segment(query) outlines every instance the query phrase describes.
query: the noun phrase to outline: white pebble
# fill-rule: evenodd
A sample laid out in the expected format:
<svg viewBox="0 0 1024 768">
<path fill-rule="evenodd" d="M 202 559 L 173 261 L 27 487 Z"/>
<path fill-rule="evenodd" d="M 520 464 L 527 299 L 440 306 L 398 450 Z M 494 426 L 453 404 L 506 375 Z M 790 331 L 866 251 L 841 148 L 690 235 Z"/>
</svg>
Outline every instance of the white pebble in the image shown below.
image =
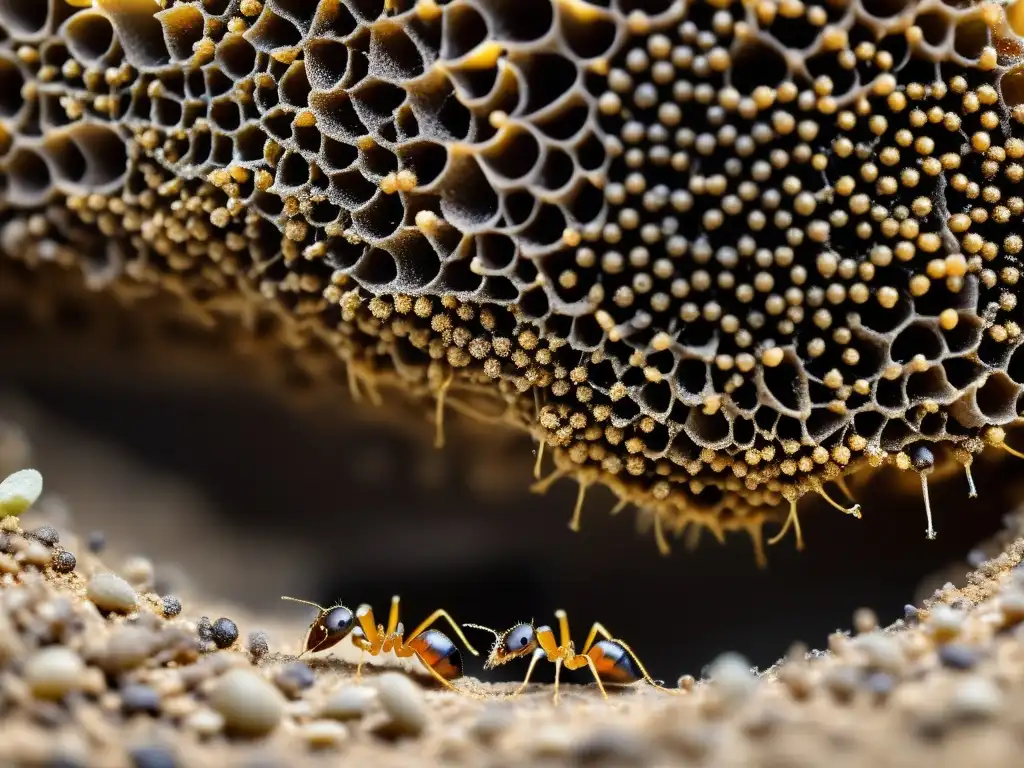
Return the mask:
<svg viewBox="0 0 1024 768">
<path fill-rule="evenodd" d="M 376 691 L 370 688 L 354 686 L 347 686 L 339 689 L 329 696 L 320 711 L 320 716 L 337 720 L 350 720 L 363 718 L 377 695 Z"/>
<path fill-rule="evenodd" d="M 317 720 L 304 725 L 301 731 L 302 735 L 311 746 L 318 747 L 335 747 L 345 741 L 349 735 L 348 728 L 342 723 L 332 720 Z"/>
<path fill-rule="evenodd" d="M 112 573 L 99 573 L 92 577 L 88 585 L 87 596 L 101 610 L 129 613 L 137 609 L 137 597 L 135 591 L 127 581 Z"/>
<path fill-rule="evenodd" d="M 225 726 L 230 729 L 248 734 L 259 735 L 272 731 L 280 722 L 285 710 L 285 698 L 272 684 L 257 673 L 247 669 L 237 668 L 228 671 L 218 681 L 210 697 L 210 703 L 224 718 Z"/>
<path fill-rule="evenodd" d="M 223 730 L 225 723 L 225 719 L 220 713 L 208 708 L 201 708 L 190 715 L 185 722 L 186 727 L 201 737 L 211 737 L 217 735 Z"/>
<path fill-rule="evenodd" d="M 32 506 L 38 499 L 42 492 L 43 486 L 42 476 L 36 469 L 24 469 L 13 473 L 0 482 L 0 517 L 19 515 Z"/>
<path fill-rule="evenodd" d="M 748 661 L 740 655 L 735 653 L 725 653 L 716 658 L 711 667 L 709 675 L 716 688 L 729 703 L 738 703 L 746 699 L 756 686 L 756 677 L 752 674 Z"/>
<path fill-rule="evenodd" d="M 70 692 L 80 690 L 84 682 L 86 668 L 84 663 L 77 653 L 67 648 L 59 646 L 51 646 L 36 652 L 25 664 L 24 677 L 32 693 L 39 698 L 58 700 Z"/>
<path fill-rule="evenodd" d="M 425 729 L 428 723 L 427 709 L 422 690 L 418 685 L 405 675 L 400 673 L 384 673 L 379 679 L 377 687 L 380 702 L 390 718 L 390 722 L 393 729 L 405 735 L 418 735 Z"/>
<path fill-rule="evenodd" d="M 966 719 L 983 719 L 995 716 L 999 711 L 1002 700 L 1002 694 L 998 687 L 989 679 L 978 676 L 972 676 L 960 682 L 954 690 L 950 702 L 950 710 L 954 716 Z"/>
</svg>

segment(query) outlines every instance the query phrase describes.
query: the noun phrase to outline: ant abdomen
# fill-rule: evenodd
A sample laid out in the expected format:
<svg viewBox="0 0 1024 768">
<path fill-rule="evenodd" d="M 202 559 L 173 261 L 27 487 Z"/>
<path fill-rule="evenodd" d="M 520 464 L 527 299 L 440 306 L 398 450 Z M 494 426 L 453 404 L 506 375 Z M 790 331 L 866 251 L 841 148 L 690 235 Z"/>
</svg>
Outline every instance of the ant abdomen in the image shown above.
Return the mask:
<svg viewBox="0 0 1024 768">
<path fill-rule="evenodd" d="M 630 655 L 621 645 L 612 640 L 605 639 L 597 642 L 592 646 L 587 655 L 592 659 L 599 676 L 603 682 L 615 684 L 629 684 L 640 680 L 643 676 Z"/>
<path fill-rule="evenodd" d="M 453 641 L 440 631 L 435 629 L 427 629 L 407 642 L 408 647 L 414 650 L 424 663 L 445 679 L 451 681 L 462 677 L 464 673 L 463 661 L 460 651 Z"/>
</svg>

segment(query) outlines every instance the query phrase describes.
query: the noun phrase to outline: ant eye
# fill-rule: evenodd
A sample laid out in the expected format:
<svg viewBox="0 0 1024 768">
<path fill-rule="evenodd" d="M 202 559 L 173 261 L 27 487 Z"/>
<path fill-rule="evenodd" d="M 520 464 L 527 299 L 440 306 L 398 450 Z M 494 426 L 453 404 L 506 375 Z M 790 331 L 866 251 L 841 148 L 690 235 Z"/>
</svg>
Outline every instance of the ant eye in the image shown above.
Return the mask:
<svg viewBox="0 0 1024 768">
<path fill-rule="evenodd" d="M 337 606 L 326 613 L 321 621 L 321 625 L 329 636 L 340 634 L 347 634 L 351 629 L 354 623 L 354 617 L 352 613 L 349 609 L 342 606 Z"/>
<path fill-rule="evenodd" d="M 505 650 L 508 652 L 518 652 L 530 646 L 534 641 L 534 632 L 533 627 L 527 624 L 521 624 L 509 632 L 504 641 Z"/>
</svg>

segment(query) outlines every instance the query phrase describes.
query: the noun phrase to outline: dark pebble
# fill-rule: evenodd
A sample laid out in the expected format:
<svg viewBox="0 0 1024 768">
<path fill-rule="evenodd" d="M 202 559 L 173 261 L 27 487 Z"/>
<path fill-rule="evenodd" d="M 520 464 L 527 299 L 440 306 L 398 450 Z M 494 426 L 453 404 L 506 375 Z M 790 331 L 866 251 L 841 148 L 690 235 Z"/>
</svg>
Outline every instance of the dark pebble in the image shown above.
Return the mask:
<svg viewBox="0 0 1024 768">
<path fill-rule="evenodd" d="M 210 620 L 207 616 L 201 616 L 197 623 L 197 634 L 201 640 L 212 640 L 212 624 Z"/>
<path fill-rule="evenodd" d="M 161 708 L 160 695 L 150 686 L 139 684 L 129 684 L 121 690 L 122 709 L 127 715 L 142 713 L 157 715 Z"/>
<path fill-rule="evenodd" d="M 877 697 L 882 698 L 888 697 L 893 691 L 895 684 L 893 677 L 884 673 L 874 673 L 867 677 L 864 684 L 866 689 Z"/>
<path fill-rule="evenodd" d="M 224 649 L 230 646 L 237 640 L 239 633 L 237 625 L 231 620 L 227 618 L 221 617 L 214 622 L 211 628 L 211 638 L 218 648 Z"/>
<path fill-rule="evenodd" d="M 59 550 L 53 556 L 50 563 L 52 570 L 58 573 L 69 573 L 75 570 L 77 564 L 77 560 L 74 554 L 66 550 Z"/>
<path fill-rule="evenodd" d="M 4 532 L 0 532 L 0 552 L 5 553 L 10 553 L 11 541 L 11 537 L 8 533 Z"/>
<path fill-rule="evenodd" d="M 51 547 L 59 543 L 60 538 L 57 530 L 52 526 L 41 526 L 28 533 L 27 536 Z"/>
<path fill-rule="evenodd" d="M 305 662 L 297 661 L 288 664 L 281 668 L 275 676 L 275 682 L 280 690 L 292 698 L 298 698 L 303 691 L 313 686 L 316 680 L 315 674 Z"/>
<path fill-rule="evenodd" d="M 919 613 L 917 608 L 913 605 L 908 604 L 904 606 L 904 618 L 908 625 L 912 625 L 917 623 L 919 619 Z"/>
<path fill-rule="evenodd" d="M 258 660 L 269 654 L 269 645 L 266 633 L 261 631 L 257 631 L 249 634 L 247 641 L 248 650 L 254 659 Z"/>
<path fill-rule="evenodd" d="M 173 618 L 181 613 L 182 607 L 180 600 L 176 597 L 171 595 L 168 595 L 162 598 L 162 607 L 163 615 L 168 618 Z"/>
<path fill-rule="evenodd" d="M 946 667 L 959 670 L 968 670 L 973 668 L 978 662 L 978 653 L 971 647 L 958 643 L 949 643 L 940 647 L 938 651 L 938 656 L 941 663 Z"/>
<path fill-rule="evenodd" d="M 106 548 L 106 535 L 101 531 L 92 531 L 87 538 L 87 546 L 90 552 L 95 553 L 100 553 Z"/>
<path fill-rule="evenodd" d="M 148 746 L 144 747 L 138 747 L 131 750 L 130 757 L 135 768 L 175 768 L 178 764 L 172 751 L 168 748 L 160 746 Z"/>
</svg>

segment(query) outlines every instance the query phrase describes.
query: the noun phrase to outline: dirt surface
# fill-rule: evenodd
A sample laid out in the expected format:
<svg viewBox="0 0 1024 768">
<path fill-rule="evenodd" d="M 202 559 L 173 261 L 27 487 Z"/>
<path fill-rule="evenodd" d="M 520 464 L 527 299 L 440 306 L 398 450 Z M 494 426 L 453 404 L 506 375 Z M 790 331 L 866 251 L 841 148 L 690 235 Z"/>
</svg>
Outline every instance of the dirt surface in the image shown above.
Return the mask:
<svg viewBox="0 0 1024 768">
<path fill-rule="evenodd" d="M 532 685 L 519 697 L 507 698 L 517 684 L 490 684 L 470 677 L 457 681 L 464 694 L 447 691 L 417 669 L 416 660 L 370 659 L 357 681 L 358 651 L 346 641 L 327 652 L 296 659 L 313 609 L 289 623 L 271 622 L 194 589 L 172 596 L 156 593 L 160 578 L 145 557 L 110 558 L 97 538 L 84 539 L 56 519 L 46 491 L 33 510 L 4 520 L 0 556 L 0 765 L 190 766 L 335 764 L 340 756 L 364 765 L 532 765 L 551 764 L 780 766 L 849 765 L 1017 765 L 1024 740 L 1024 546 L 1017 515 L 998 544 L 1004 550 L 966 577 L 961 588 L 948 585 L 892 626 L 881 630 L 866 608 L 851 618 L 851 633 L 835 633 L 821 652 L 794 647 L 788 659 L 760 674 L 725 649 L 704 680 L 669 681 L 673 694 L 643 684 L 612 691 L 607 701 L 576 672 L 555 706 L 550 685 Z M 475 632 L 470 638 L 486 654 L 489 637 Z M 579 643 L 587 626 L 572 626 Z M 388 606 L 375 606 L 380 619 Z"/>
</svg>

